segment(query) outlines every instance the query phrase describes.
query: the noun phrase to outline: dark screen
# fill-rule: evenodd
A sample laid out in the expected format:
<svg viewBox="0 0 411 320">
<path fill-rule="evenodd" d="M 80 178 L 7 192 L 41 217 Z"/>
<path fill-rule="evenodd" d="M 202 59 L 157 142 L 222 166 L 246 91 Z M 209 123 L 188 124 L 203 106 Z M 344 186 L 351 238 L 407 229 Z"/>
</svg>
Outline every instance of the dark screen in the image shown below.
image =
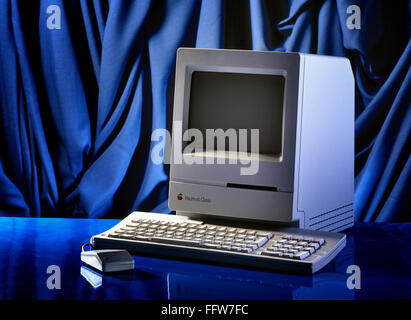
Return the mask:
<svg viewBox="0 0 411 320">
<path fill-rule="evenodd" d="M 284 86 L 285 80 L 283 76 L 278 75 L 210 72 L 197 71 L 192 73 L 188 128 L 197 128 L 203 133 L 204 140 L 203 149 L 207 150 L 205 141 L 206 129 L 221 129 L 225 130 L 232 128 L 236 130 L 238 138 L 238 129 L 247 129 L 247 151 L 237 146 L 236 150 L 250 152 L 250 129 L 259 129 L 259 153 L 279 155 L 282 151 L 282 128 L 283 106 Z M 230 150 L 227 138 L 224 150 Z M 218 150 L 216 142 L 213 149 Z"/>
</svg>

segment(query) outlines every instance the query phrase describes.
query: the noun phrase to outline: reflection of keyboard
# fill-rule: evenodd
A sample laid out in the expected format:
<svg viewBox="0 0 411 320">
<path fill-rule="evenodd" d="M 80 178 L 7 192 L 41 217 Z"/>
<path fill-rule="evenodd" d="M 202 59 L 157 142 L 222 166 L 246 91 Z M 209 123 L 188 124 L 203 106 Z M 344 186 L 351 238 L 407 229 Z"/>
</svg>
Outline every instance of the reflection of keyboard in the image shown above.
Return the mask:
<svg viewBox="0 0 411 320">
<path fill-rule="evenodd" d="M 346 237 L 342 234 L 283 227 L 266 230 L 242 228 L 230 225 L 209 224 L 196 220 L 192 220 L 187 217 L 140 212 L 134 212 L 111 229 L 103 233 L 92 237 L 92 242 L 95 249 L 112 248 L 128 249 L 130 252 L 212 262 L 290 272 L 314 273 L 330 262 L 345 245 Z"/>
</svg>

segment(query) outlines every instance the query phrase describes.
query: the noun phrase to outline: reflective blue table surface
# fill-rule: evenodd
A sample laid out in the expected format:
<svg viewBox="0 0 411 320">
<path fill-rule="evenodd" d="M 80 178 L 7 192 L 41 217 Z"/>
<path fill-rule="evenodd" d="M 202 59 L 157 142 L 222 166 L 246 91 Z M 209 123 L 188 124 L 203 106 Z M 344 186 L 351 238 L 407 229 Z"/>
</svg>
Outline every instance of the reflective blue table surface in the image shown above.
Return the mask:
<svg viewBox="0 0 411 320">
<path fill-rule="evenodd" d="M 119 220 L 29 218 L 0 218 L 0 299 L 231 299 L 402 299 L 409 299 L 411 295 L 410 287 L 411 259 L 411 224 L 357 223 L 355 227 L 345 231 L 348 236 L 347 245 L 334 261 L 314 275 L 303 275 L 269 272 L 224 266 L 142 256 L 135 256 L 135 270 L 127 272 L 103 275 L 82 264 L 80 260 L 81 246 L 89 241 L 92 235 L 105 231 L 116 224 Z M 346 280 L 352 275 L 346 272 L 349 265 L 358 265 L 361 271 L 360 283 L 362 289 L 348 289 Z M 47 273 L 47 268 L 52 265 L 60 267 L 61 289 L 49 289 L 46 282 L 53 273 Z"/>
</svg>

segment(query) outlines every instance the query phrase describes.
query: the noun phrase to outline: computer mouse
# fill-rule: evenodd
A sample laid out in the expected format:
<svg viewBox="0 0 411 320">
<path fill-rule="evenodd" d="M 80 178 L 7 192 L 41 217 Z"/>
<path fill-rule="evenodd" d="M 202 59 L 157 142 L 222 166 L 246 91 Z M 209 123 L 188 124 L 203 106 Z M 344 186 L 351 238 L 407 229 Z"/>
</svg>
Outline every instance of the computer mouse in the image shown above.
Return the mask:
<svg viewBox="0 0 411 320">
<path fill-rule="evenodd" d="M 95 250 L 85 251 L 81 252 L 81 261 L 94 268 L 104 273 L 109 272 L 123 271 L 130 270 L 134 269 L 134 259 L 126 250 L 108 249 L 103 250 Z"/>
</svg>

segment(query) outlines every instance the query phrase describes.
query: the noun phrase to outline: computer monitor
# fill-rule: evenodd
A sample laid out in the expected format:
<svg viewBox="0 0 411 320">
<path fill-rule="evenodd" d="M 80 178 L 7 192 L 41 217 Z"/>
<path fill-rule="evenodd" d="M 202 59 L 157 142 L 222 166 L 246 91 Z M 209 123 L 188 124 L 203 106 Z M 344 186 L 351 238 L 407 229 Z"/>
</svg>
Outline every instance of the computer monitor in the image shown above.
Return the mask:
<svg viewBox="0 0 411 320">
<path fill-rule="evenodd" d="M 345 58 L 295 53 L 210 49 L 180 48 L 177 53 L 169 194 L 169 208 L 180 214 L 197 217 L 269 224 L 281 223 L 296 224 L 301 228 L 329 231 L 339 231 L 353 225 L 354 169 L 354 80 L 349 61 Z"/>
</svg>

